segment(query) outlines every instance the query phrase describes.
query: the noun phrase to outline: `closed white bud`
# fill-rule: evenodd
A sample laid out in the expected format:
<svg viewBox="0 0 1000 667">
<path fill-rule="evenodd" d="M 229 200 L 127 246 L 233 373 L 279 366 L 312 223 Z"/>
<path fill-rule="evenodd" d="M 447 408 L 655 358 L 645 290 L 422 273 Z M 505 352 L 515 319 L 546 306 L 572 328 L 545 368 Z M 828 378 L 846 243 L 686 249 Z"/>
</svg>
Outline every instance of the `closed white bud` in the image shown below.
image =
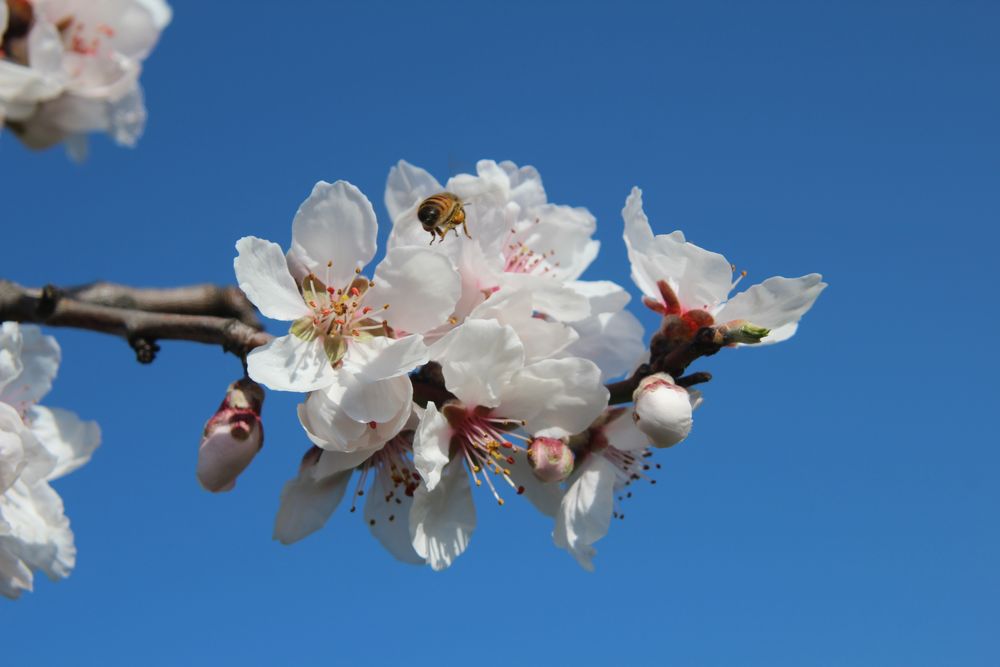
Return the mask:
<svg viewBox="0 0 1000 667">
<path fill-rule="evenodd" d="M 263 429 L 260 415 L 264 396 L 263 389 L 250 379 L 246 378 L 230 385 L 226 397 L 213 417 L 206 423 L 200 445 L 196 472 L 199 483 L 209 492 L 222 492 L 231 490 L 235 485 L 237 478 L 250 463 L 263 444 Z"/>
<path fill-rule="evenodd" d="M 575 457 L 573 451 L 569 448 L 565 439 L 549 437 L 536 437 L 531 442 L 528 448 L 528 460 L 536 477 L 543 482 L 558 482 L 567 478 L 573 470 Z"/>
<path fill-rule="evenodd" d="M 633 394 L 634 406 L 632 416 L 636 425 L 650 440 L 653 445 L 661 448 L 670 447 L 679 443 L 687 437 L 692 427 L 692 404 L 687 390 L 676 385 L 669 375 L 662 373 L 657 373 L 643 379 Z"/>
</svg>

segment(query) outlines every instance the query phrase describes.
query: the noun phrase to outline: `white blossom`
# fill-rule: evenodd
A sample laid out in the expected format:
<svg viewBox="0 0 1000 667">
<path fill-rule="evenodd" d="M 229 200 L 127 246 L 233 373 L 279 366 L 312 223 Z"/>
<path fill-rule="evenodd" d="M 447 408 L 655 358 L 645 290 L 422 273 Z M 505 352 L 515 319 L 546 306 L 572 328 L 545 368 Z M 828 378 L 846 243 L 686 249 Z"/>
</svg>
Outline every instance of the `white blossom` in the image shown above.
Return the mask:
<svg viewBox="0 0 1000 667">
<path fill-rule="evenodd" d="M 413 435 L 412 428 L 397 435 L 376 450 L 355 449 L 352 453 L 329 451 L 314 447 L 304 456 L 298 476 L 286 484 L 282 492 L 280 505 L 275 521 L 273 538 L 286 545 L 299 541 L 322 527 L 344 499 L 353 474 L 358 471 L 358 480 L 352 496 L 351 513 L 355 512 L 357 499 L 365 494 L 368 477 L 372 479 L 364 502 L 363 517 L 372 535 L 397 559 L 407 563 L 424 564 L 424 558 L 418 555 L 411 546 L 409 522 L 414 492 L 418 483 L 418 476 L 409 457 Z"/>
<path fill-rule="evenodd" d="M 459 294 L 458 277 L 449 259 L 431 250 L 413 247 L 391 248 L 370 281 L 360 273 L 375 255 L 377 224 L 371 203 L 356 187 L 342 180 L 333 184 L 319 182 L 297 212 L 292 227 L 292 245 L 286 256 L 278 245 L 252 236 L 239 239 L 234 267 L 240 287 L 265 316 L 292 322 L 289 333 L 253 350 L 247 357 L 249 377 L 273 389 L 298 392 L 324 391 L 326 395 L 310 397 L 302 414 L 305 427 L 326 447 L 346 451 L 347 443 L 358 441 L 358 431 L 384 423 L 402 424 L 409 412 L 410 396 L 405 375 L 429 359 L 421 334 L 442 324 L 453 310 Z M 323 411 L 329 413 L 322 421 L 309 416 Z M 396 433 L 382 431 L 383 441 Z"/>
<path fill-rule="evenodd" d="M 641 190 L 634 187 L 622 212 L 625 223 L 624 237 L 631 265 L 632 279 L 644 295 L 644 303 L 657 312 L 676 320 L 677 332 L 692 333 L 700 327 L 718 323 L 745 322 L 770 331 L 760 342 L 766 344 L 785 340 L 795 333 L 799 320 L 811 307 L 826 285 L 819 274 L 814 273 L 797 278 L 772 277 L 730 298 L 729 294 L 740 280 L 733 281 L 733 267 L 722 255 L 705 250 L 685 240 L 682 232 L 654 236 L 642 206 Z"/>
<path fill-rule="evenodd" d="M 148 56 L 171 17 L 171 10 L 164 0 L 12 0 L 0 10 L 0 33 L 4 33 L 4 49 L 0 63 L 0 113 L 23 142 L 33 148 L 44 148 L 67 139 L 71 154 L 82 159 L 86 150 L 86 132 L 107 132 L 119 145 L 134 146 L 145 127 L 146 115 L 139 78 L 143 60 Z"/>
<path fill-rule="evenodd" d="M 516 429 L 549 436 L 569 435 L 585 429 L 607 404 L 608 392 L 600 382 L 600 370 L 590 361 L 575 358 L 547 359 L 526 363 L 526 349 L 512 327 L 493 320 L 468 319 L 431 346 L 431 357 L 440 364 L 446 387 L 456 398 L 439 408 L 430 402 L 413 437 L 414 463 L 423 480 L 415 495 L 409 524 L 414 548 L 436 571 L 447 567 L 466 549 L 476 522 L 468 474 L 477 487 L 485 483 L 499 504 L 505 501 L 496 486 L 506 484 L 518 493 L 528 492 L 529 498 L 542 509 L 554 502 L 555 484 L 542 489 L 527 465 L 524 449 L 510 441 Z"/>
<path fill-rule="evenodd" d="M 37 327 L 5 321 L 0 327 L 0 594 L 13 599 L 33 587 L 33 570 L 40 570 L 53 579 L 67 577 L 75 565 L 76 552 L 68 520 L 64 514 L 62 500 L 48 483 L 87 463 L 99 443 L 100 431 L 95 423 L 82 421 L 73 413 L 60 409 L 43 407 L 36 404 L 50 389 L 60 361 L 60 349 L 54 338 L 42 335 Z"/>
</svg>

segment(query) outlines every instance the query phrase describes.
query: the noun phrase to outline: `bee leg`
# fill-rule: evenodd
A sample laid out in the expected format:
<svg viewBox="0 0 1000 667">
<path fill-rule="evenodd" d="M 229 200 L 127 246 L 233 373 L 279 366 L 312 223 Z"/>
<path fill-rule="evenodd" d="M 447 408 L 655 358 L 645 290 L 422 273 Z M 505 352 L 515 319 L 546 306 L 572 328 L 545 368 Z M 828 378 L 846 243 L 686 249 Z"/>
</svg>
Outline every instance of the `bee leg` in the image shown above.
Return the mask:
<svg viewBox="0 0 1000 667">
<path fill-rule="evenodd" d="M 469 233 L 467 227 L 465 219 L 463 217 L 462 223 L 463 231 L 466 237 L 470 239 L 472 238 Z"/>
</svg>

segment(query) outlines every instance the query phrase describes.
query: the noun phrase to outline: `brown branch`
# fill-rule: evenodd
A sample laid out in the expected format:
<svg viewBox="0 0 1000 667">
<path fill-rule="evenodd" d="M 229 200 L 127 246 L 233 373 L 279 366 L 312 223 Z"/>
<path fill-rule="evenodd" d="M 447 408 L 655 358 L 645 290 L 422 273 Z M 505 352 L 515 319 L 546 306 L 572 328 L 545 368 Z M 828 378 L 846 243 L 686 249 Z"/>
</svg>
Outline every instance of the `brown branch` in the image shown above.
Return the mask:
<svg viewBox="0 0 1000 667">
<path fill-rule="evenodd" d="M 655 341 L 651 341 L 651 352 L 654 356 L 648 364 L 643 364 L 629 378 L 606 385 L 610 393 L 609 405 L 613 405 L 631 402 L 633 394 L 642 379 L 654 373 L 661 372 L 666 373 L 677 379 L 677 384 L 686 387 L 709 381 L 712 377 L 709 373 L 701 372 L 682 377 L 687 367 L 698 358 L 714 354 L 727 344 L 725 337 L 716 327 L 704 327 L 697 331 L 691 340 L 679 345 L 668 352 L 659 349 Z"/>
<path fill-rule="evenodd" d="M 137 288 L 109 282 L 96 282 L 66 289 L 61 294 L 80 302 L 126 309 L 187 315 L 207 315 L 226 318 L 235 318 L 254 329 L 263 331 L 263 326 L 257 316 L 255 309 L 240 289 L 234 286 L 219 286 L 211 284 L 203 284 L 172 288 Z"/>
<path fill-rule="evenodd" d="M 138 360 L 149 363 L 157 351 L 156 340 L 183 340 L 220 345 L 225 350 L 241 356 L 251 349 L 267 343 L 272 337 L 234 317 L 224 317 L 153 312 L 83 302 L 67 296 L 56 288 L 31 289 L 6 281 L 0 281 L 0 321 L 8 320 L 82 329 L 115 335 L 127 340 L 136 352 Z"/>
</svg>

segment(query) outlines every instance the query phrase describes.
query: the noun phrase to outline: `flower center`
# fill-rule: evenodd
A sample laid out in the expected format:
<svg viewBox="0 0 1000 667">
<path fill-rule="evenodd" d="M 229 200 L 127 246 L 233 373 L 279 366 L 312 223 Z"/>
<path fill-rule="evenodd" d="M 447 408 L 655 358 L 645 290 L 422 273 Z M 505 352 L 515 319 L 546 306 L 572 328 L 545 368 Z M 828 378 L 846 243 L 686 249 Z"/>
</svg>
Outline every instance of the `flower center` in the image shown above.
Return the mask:
<svg viewBox="0 0 1000 667">
<path fill-rule="evenodd" d="M 348 341 L 369 338 L 379 335 L 392 337 L 394 333 L 386 320 L 375 320 L 372 316 L 382 314 L 389 308 L 389 304 L 382 304 L 380 308 L 364 304 L 365 295 L 375 283 L 360 275 L 360 269 L 356 269 L 354 279 L 344 287 L 329 286 L 312 272 L 302 280 L 300 288 L 303 299 L 312 313 L 294 322 L 290 329 L 291 333 L 305 340 L 322 339 L 331 364 L 338 367 L 347 349 Z M 327 263 L 327 274 L 332 266 L 332 262 Z"/>
<path fill-rule="evenodd" d="M 513 437 L 526 441 L 524 437 L 510 431 L 524 425 L 524 421 L 492 416 L 492 409 L 479 406 L 470 409 L 460 403 L 451 403 L 444 406 L 442 413 L 453 429 L 451 444 L 453 451 L 452 456 L 462 456 L 476 486 L 481 486 L 484 480 L 500 506 L 505 502 L 498 492 L 490 473 L 506 482 L 518 494 L 524 493 L 524 487 L 514 483 L 509 466 L 516 462 L 515 455 L 526 456 L 526 449 L 512 443 L 506 438 Z"/>
</svg>

